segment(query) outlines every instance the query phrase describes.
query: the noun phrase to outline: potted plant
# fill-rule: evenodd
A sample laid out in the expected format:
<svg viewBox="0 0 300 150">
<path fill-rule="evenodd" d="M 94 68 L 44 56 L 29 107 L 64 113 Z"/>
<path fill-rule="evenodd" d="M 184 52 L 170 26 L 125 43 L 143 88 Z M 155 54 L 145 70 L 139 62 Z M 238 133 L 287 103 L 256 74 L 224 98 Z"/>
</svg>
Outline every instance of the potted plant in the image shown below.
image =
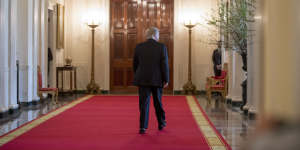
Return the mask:
<svg viewBox="0 0 300 150">
<path fill-rule="evenodd" d="M 255 0 L 220 0 L 218 7 L 218 11 L 212 16 L 210 20 L 208 20 L 208 24 L 214 26 L 220 30 L 220 34 L 225 37 L 225 45 L 228 49 L 233 50 L 237 52 L 241 55 L 243 61 L 243 65 L 242 69 L 247 73 L 247 54 L 248 48 L 247 50 L 248 39 L 251 34 L 252 30 L 249 29 L 249 24 L 254 22 Z M 247 92 L 247 79 L 242 83 L 243 91 L 243 104 L 241 108 L 246 104 L 247 95 L 246 90 Z"/>
</svg>

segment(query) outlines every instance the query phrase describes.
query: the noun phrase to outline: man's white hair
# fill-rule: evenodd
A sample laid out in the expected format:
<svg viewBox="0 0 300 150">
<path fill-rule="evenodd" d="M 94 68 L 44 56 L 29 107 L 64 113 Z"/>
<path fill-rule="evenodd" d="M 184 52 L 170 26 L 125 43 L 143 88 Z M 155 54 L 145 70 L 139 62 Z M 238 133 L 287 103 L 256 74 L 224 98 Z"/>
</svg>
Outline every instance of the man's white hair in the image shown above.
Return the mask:
<svg viewBox="0 0 300 150">
<path fill-rule="evenodd" d="M 146 37 L 147 39 L 151 39 L 157 34 L 159 34 L 159 29 L 155 27 L 151 27 L 147 29 L 146 32 Z"/>
</svg>

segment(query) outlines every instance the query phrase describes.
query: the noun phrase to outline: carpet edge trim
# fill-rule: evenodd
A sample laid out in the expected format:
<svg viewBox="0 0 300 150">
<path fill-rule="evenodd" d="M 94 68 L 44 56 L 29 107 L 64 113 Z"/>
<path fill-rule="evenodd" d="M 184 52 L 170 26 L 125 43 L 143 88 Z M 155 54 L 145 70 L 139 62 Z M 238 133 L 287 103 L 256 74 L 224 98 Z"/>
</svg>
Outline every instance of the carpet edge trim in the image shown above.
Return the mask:
<svg viewBox="0 0 300 150">
<path fill-rule="evenodd" d="M 214 129 L 207 118 L 205 117 L 203 113 L 204 113 L 198 105 L 196 101 L 193 96 L 186 96 L 186 99 L 189 106 L 191 112 L 197 124 L 199 129 L 203 134 L 208 145 L 211 150 L 230 150 L 230 147 L 226 147 L 228 146 L 224 143 L 223 139 L 220 138 L 218 134 Z"/>
<path fill-rule="evenodd" d="M 198 106 L 202 112 L 204 116 L 208 121 L 216 133 L 222 141 L 226 146 L 228 149 L 228 150 L 232 150 L 231 146 L 229 145 L 225 139 L 219 132 L 209 118 L 206 113 L 201 106 L 199 102 L 195 96 L 193 96 L 193 97 L 196 102 Z"/>
<path fill-rule="evenodd" d="M 78 104 L 83 102 L 93 97 L 93 95 L 87 95 L 79 99 L 57 109 L 56 110 L 49 113 L 37 119 L 36 119 L 29 123 L 24 125 L 19 128 L 18 128 L 12 132 L 9 133 L 1 137 L 0 138 L 0 147 L 9 142 L 15 139 L 25 133 L 36 127 L 46 121 L 54 117 L 71 108 L 77 105 Z"/>
</svg>

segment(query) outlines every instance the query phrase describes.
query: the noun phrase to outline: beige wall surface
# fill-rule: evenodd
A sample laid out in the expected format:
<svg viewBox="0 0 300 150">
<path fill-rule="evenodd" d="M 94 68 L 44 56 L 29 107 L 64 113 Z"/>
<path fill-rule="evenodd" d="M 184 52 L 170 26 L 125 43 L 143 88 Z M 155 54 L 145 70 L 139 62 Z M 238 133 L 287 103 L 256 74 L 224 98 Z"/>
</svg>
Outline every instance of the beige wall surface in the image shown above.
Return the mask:
<svg viewBox="0 0 300 150">
<path fill-rule="evenodd" d="M 66 15 L 65 22 L 65 42 L 65 57 L 71 57 L 73 60 L 73 65 L 78 66 L 77 73 L 77 83 L 78 89 L 83 90 L 87 87 L 86 86 L 90 80 L 91 62 L 91 44 L 92 34 L 90 29 L 83 21 L 85 16 L 88 11 L 94 11 L 102 15 L 102 24 L 96 29 L 95 38 L 95 79 L 102 89 L 109 90 L 109 49 L 109 20 L 108 22 L 109 14 L 109 0 L 65 0 Z"/>
<path fill-rule="evenodd" d="M 109 68 L 109 18 L 109 0 L 65 0 L 66 12 L 66 22 L 65 57 L 72 57 L 74 66 L 78 66 L 78 77 L 77 81 L 79 89 L 84 89 L 90 80 L 91 48 L 91 30 L 82 22 L 82 17 L 86 12 L 91 10 L 100 13 L 102 17 L 102 24 L 97 29 L 95 39 L 95 75 L 96 81 L 102 89 L 109 90 L 110 77 Z M 218 0 L 175 0 L 174 3 L 174 78 L 174 90 L 182 90 L 182 87 L 187 80 L 188 44 L 188 31 L 183 25 L 182 19 L 192 15 L 200 21 L 200 25 L 199 25 L 193 29 L 192 42 L 192 77 L 193 81 L 197 87 L 197 90 L 204 90 L 206 77 L 212 75 L 212 68 L 211 55 L 216 46 L 211 44 L 211 35 L 210 30 L 206 25 L 206 20 L 211 13 L 211 9 L 216 6 Z"/>
<path fill-rule="evenodd" d="M 299 102 L 299 89 L 296 89 L 300 82 L 299 75 L 299 57 L 297 59 L 297 55 L 299 56 L 299 35 L 300 37 L 299 28 L 300 24 L 299 19 L 300 10 L 296 7 L 300 5 L 300 2 L 296 0 L 287 0 L 283 1 L 277 0 L 276 1 L 270 0 L 265 0 L 264 15 L 264 42 L 265 40 L 264 49 L 264 98 L 263 111 L 266 117 L 276 117 L 282 119 L 294 120 L 298 118 L 300 113 L 298 106 Z"/>
</svg>

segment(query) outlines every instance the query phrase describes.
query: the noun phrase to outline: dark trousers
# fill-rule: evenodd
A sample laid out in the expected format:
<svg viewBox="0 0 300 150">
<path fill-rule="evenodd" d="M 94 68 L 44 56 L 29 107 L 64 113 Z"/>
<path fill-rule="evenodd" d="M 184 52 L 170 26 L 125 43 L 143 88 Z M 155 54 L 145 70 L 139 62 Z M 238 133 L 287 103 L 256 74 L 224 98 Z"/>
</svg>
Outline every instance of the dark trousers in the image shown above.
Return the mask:
<svg viewBox="0 0 300 150">
<path fill-rule="evenodd" d="M 221 72 L 223 72 L 219 69 L 218 69 L 216 65 L 214 65 L 214 72 L 215 76 L 221 76 Z"/>
<path fill-rule="evenodd" d="M 139 101 L 140 119 L 140 128 L 144 128 L 146 129 L 148 128 L 149 112 L 149 106 L 150 102 L 151 94 L 152 93 L 155 110 L 158 123 L 158 125 L 164 124 L 165 122 L 165 112 L 163 108 L 161 100 L 162 96 L 162 88 L 158 87 L 151 87 L 139 86 Z"/>
</svg>

